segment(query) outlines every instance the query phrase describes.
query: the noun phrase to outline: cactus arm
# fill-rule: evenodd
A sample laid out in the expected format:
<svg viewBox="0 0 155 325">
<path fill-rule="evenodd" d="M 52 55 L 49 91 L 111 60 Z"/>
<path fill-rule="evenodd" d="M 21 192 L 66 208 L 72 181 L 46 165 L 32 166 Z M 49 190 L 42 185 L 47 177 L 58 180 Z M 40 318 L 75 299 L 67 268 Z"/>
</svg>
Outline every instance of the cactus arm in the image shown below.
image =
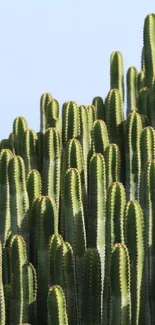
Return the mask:
<svg viewBox="0 0 155 325">
<path fill-rule="evenodd" d="M 102 288 L 101 281 L 101 265 L 100 256 L 96 248 L 90 248 L 88 249 L 87 249 L 83 257 L 82 272 L 82 325 L 92 325 L 101 324 L 101 286 Z"/>
<path fill-rule="evenodd" d="M 48 325 L 69 325 L 68 320 L 66 308 L 66 302 L 64 293 L 61 287 L 57 285 L 56 285 L 49 288 L 47 301 L 48 315 Z"/>
<path fill-rule="evenodd" d="M 122 102 L 124 102 L 124 74 L 123 59 L 122 54 L 118 51 L 113 51 L 110 57 L 110 88 L 113 89 L 117 89 L 119 90 Z"/>
<path fill-rule="evenodd" d="M 129 201 L 126 208 L 125 217 L 125 241 L 129 251 L 131 266 L 131 292 L 132 314 L 131 321 L 133 325 L 145 324 L 144 319 L 144 307 L 143 302 L 144 290 L 144 222 L 143 213 L 140 204 L 136 201 Z"/>
<path fill-rule="evenodd" d="M 138 72 L 136 68 L 134 67 L 129 67 L 128 71 L 127 72 L 127 114 L 128 116 L 130 112 L 134 110 L 136 111 L 138 110 L 137 105 L 137 94 L 138 96 L 137 84 Z"/>
<path fill-rule="evenodd" d="M 144 23 L 143 37 L 144 47 L 144 54 L 145 66 L 146 80 L 146 84 L 149 88 L 151 86 L 152 80 L 152 79 L 155 75 L 155 14 L 150 14 L 146 16 Z"/>
<path fill-rule="evenodd" d="M 111 265 L 111 306 L 110 325 L 114 325 L 112 324 L 118 325 L 122 324 L 123 325 L 131 325 L 131 305 L 130 282 L 130 260 L 128 251 L 125 245 L 123 244 L 117 243 L 119 244 L 115 244 L 112 254 Z"/>
</svg>

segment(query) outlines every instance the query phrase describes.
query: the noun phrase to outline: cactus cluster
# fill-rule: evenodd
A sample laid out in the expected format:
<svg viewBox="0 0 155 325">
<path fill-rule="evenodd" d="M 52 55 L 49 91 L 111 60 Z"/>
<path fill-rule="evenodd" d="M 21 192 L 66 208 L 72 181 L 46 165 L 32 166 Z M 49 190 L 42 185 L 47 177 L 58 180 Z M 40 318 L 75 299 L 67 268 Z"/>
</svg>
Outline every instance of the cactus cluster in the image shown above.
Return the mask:
<svg viewBox="0 0 155 325">
<path fill-rule="evenodd" d="M 40 132 L 29 129 L 25 117 L 18 117 L 14 120 L 11 134 L 0 142 L 0 325 L 147 325 L 155 325 L 155 14 L 149 14 L 144 20 L 144 33 L 140 73 L 135 67 L 129 67 L 126 78 L 127 90 L 127 118 L 124 117 L 124 78 L 123 57 L 119 51 L 112 52 L 110 60 L 110 89 L 105 99 L 96 96 L 89 105 L 79 105 L 73 101 L 65 102 L 62 107 L 62 114 L 57 100 L 48 93 L 42 94 L 40 104 Z"/>
</svg>

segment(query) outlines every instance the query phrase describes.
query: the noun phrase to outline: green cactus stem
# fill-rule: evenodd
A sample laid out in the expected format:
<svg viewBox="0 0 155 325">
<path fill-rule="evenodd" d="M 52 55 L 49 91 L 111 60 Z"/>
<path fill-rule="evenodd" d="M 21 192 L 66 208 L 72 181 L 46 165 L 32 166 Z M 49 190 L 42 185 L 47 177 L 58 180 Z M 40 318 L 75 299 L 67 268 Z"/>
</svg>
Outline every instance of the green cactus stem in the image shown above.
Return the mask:
<svg viewBox="0 0 155 325">
<path fill-rule="evenodd" d="M 122 183 L 118 182 L 113 182 L 110 186 L 108 190 L 107 196 L 106 211 L 106 227 L 105 231 L 106 235 L 106 239 L 105 259 L 106 263 L 105 264 L 104 290 L 103 295 L 103 317 L 104 325 L 109 324 L 110 310 L 110 280 L 111 260 L 111 256 L 113 248 L 115 243 L 124 243 L 124 217 L 126 202 L 126 196 L 125 189 Z"/>
<path fill-rule="evenodd" d="M 130 200 L 139 199 L 140 184 L 141 170 L 141 155 L 140 144 L 140 140 L 142 129 L 142 123 L 141 116 L 136 112 L 134 111 L 129 114 L 127 121 L 126 134 L 125 156 L 126 176 L 126 186 L 127 200 Z"/>
<path fill-rule="evenodd" d="M 23 140 L 24 134 L 28 127 L 28 125 L 26 119 L 23 117 L 16 117 L 13 123 L 13 127 L 14 143 L 15 153 L 18 155 L 22 155 L 23 145 Z"/>
<path fill-rule="evenodd" d="M 105 120 L 105 105 L 103 99 L 101 97 L 97 96 L 98 97 L 94 97 L 92 103 L 93 106 L 95 106 L 97 113 L 97 119 Z"/>
<path fill-rule="evenodd" d="M 60 140 L 58 132 L 56 128 L 50 128 L 48 129 L 47 129 L 44 135 L 43 146 L 43 170 L 42 174 L 43 188 L 43 195 L 47 195 L 51 197 L 55 200 L 57 208 L 58 210 L 59 208 L 60 186 L 60 161 L 61 157 L 60 152 Z"/>
<path fill-rule="evenodd" d="M 23 159 L 25 164 L 25 169 L 27 175 L 32 169 L 38 169 L 38 163 L 37 146 L 37 133 L 34 131 L 30 129 L 27 129 L 24 134 L 23 137 L 23 146 L 22 150 L 21 155 Z"/>
<path fill-rule="evenodd" d="M 2 254 L 3 256 L 2 244 L 0 240 L 0 325 L 5 325 L 6 320 L 6 316 L 5 301 L 4 290 L 2 276 Z"/>
<path fill-rule="evenodd" d="M 153 324 L 155 321 L 155 295 L 154 291 L 155 279 L 155 244 L 154 246 L 155 238 L 155 222 L 154 218 L 155 212 L 155 192 L 154 188 L 155 180 L 155 160 L 151 160 L 146 163 L 144 169 L 142 176 L 141 183 L 141 195 L 140 200 L 141 204 L 144 214 L 145 236 L 145 293 L 146 297 L 145 304 L 145 313 L 147 317 L 147 324 Z"/>
<path fill-rule="evenodd" d="M 131 325 L 131 305 L 130 282 L 130 261 L 129 254 L 127 248 L 124 244 L 118 243 L 119 244 L 115 244 L 112 254 L 111 261 L 111 306 L 110 325 L 114 325 L 112 324 L 119 325 Z"/>
<path fill-rule="evenodd" d="M 144 22 L 143 38 L 144 46 L 144 54 L 145 66 L 146 82 L 146 86 L 150 87 L 152 82 L 152 79 L 155 75 L 155 14 L 150 13 L 152 14 L 147 15 Z"/>
<path fill-rule="evenodd" d="M 69 325 L 68 320 L 66 308 L 66 302 L 64 293 L 61 287 L 57 285 L 56 285 L 49 288 L 47 301 L 48 315 L 48 325 Z"/>
<path fill-rule="evenodd" d="M 19 156 L 15 156 L 9 161 L 8 170 L 8 175 L 10 194 L 10 202 L 11 224 L 11 230 L 13 235 L 18 234 L 24 237 L 25 240 L 27 244 L 27 248 L 28 250 L 29 236 L 28 211 L 29 211 L 29 202 L 27 190 L 26 185 L 26 176 L 24 163 L 23 159 Z"/>
<path fill-rule="evenodd" d="M 132 325 L 145 324 L 144 319 L 145 312 L 144 298 L 144 254 L 144 222 L 143 213 L 140 204 L 136 201 L 129 201 L 126 208 L 125 217 L 125 242 L 128 248 L 129 253 L 130 257 L 131 267 L 131 296 L 132 314 L 131 321 Z"/>
<path fill-rule="evenodd" d="M 106 116 L 105 121 L 106 121 L 109 138 L 110 143 L 115 143 L 120 147 L 120 151 L 122 147 L 122 139 L 121 126 L 124 119 L 123 107 L 122 100 L 120 93 L 118 89 L 113 89 L 109 91 L 109 92 L 106 99 Z"/>
<path fill-rule="evenodd" d="M 136 68 L 132 66 L 131 68 L 130 66 L 127 72 L 127 105 L 127 115 L 129 115 L 131 111 L 135 110 L 136 111 L 138 110 L 137 105 L 137 99 L 138 93 L 137 84 L 138 72 Z"/>
<path fill-rule="evenodd" d="M 141 156 L 141 166 L 143 172 L 145 165 L 149 160 L 155 159 L 155 130 L 150 126 L 144 128 L 141 134 L 140 142 Z"/>
<path fill-rule="evenodd" d="M 79 138 L 80 134 L 80 127 L 79 112 L 78 107 L 76 103 L 72 101 L 70 101 L 64 103 L 62 109 L 62 142 L 64 147 L 65 145 L 65 143 L 69 140 L 73 138 Z"/>
<path fill-rule="evenodd" d="M 101 325 L 101 286 L 102 288 L 101 279 L 101 265 L 100 256 L 97 249 L 92 248 L 88 248 L 90 249 L 87 249 L 83 257 L 82 272 L 82 317 L 81 324 L 84 325 L 97 325 L 95 324 Z"/>
<path fill-rule="evenodd" d="M 104 121 L 100 120 L 96 120 L 94 123 L 92 132 L 93 146 L 93 151 L 96 153 L 101 153 L 103 156 L 106 148 L 109 144 L 109 138 L 106 123 Z"/>
<path fill-rule="evenodd" d="M 2 246 L 5 247 L 7 237 L 11 229 L 11 223 L 10 204 L 10 196 L 9 185 L 8 172 L 8 168 L 9 162 L 13 156 L 12 152 L 8 149 L 3 149 L 0 153 L 0 239 L 2 243 Z"/>
<path fill-rule="evenodd" d="M 124 74 L 123 59 L 122 55 L 119 51 L 115 51 L 111 53 L 110 60 L 110 88 L 113 89 L 118 89 L 121 97 L 121 101 L 124 102 Z"/>
<path fill-rule="evenodd" d="M 46 108 L 49 102 L 52 98 L 51 94 L 49 93 L 43 93 L 40 100 L 40 129 L 42 133 L 44 133 L 46 129 Z"/>
<path fill-rule="evenodd" d="M 107 190 L 111 184 L 116 181 L 120 182 L 120 162 L 121 164 L 120 152 L 119 148 L 117 144 L 110 144 L 110 145 L 106 147 L 104 155 L 105 160 L 106 172 L 106 184 Z"/>
<path fill-rule="evenodd" d="M 145 73 L 146 72 L 142 71 L 138 73 L 137 82 L 137 86 L 139 92 L 142 88 L 146 87 Z"/>
</svg>

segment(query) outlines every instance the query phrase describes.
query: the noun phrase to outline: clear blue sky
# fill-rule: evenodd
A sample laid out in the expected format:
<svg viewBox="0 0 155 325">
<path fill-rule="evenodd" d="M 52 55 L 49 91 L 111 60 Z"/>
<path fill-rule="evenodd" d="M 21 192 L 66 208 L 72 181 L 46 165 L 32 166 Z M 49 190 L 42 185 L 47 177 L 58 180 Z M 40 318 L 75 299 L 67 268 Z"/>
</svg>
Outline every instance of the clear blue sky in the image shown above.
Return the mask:
<svg viewBox="0 0 155 325">
<path fill-rule="evenodd" d="M 109 89 L 109 60 L 112 51 L 118 50 L 122 53 L 124 60 L 124 70 L 125 76 L 128 67 L 132 65 L 140 70 L 141 50 L 143 42 L 143 29 L 144 19 L 146 15 L 155 11 L 155 1 L 133 0 L 128 1 L 120 0 L 115 1 L 93 0 L 26 0 L 0 0 L 0 122 L 0 139 L 7 138 L 12 130 L 13 119 L 18 116 L 24 116 L 27 120 L 30 128 L 38 131 L 40 126 L 40 98 L 43 92 L 50 92 L 61 104 L 65 101 L 74 100 L 79 104 L 91 104 L 93 97 L 98 96 L 105 98 Z"/>
</svg>

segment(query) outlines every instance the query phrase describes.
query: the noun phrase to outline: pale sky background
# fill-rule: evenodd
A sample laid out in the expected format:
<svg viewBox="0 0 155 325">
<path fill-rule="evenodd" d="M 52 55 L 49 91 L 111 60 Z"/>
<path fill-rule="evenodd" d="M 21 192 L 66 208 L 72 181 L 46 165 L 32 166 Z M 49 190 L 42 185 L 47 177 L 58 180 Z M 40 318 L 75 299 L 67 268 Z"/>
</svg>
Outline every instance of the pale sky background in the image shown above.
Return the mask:
<svg viewBox="0 0 155 325">
<path fill-rule="evenodd" d="M 30 128 L 39 131 L 40 127 L 40 98 L 43 92 L 49 92 L 58 100 L 61 105 L 65 101 L 74 100 L 79 104 L 91 104 L 92 100 L 95 96 L 100 96 L 104 99 L 109 90 L 110 84 L 109 72 L 110 70 L 109 64 L 111 52 L 117 50 L 122 53 L 124 60 L 124 74 L 126 80 L 126 72 L 129 66 L 134 66 L 140 71 L 141 56 L 141 52 L 143 41 L 143 28 L 145 16 L 150 13 L 155 12 L 155 1 L 133 0 L 128 1 L 120 0 L 115 1 L 93 0 L 29 0 L 25 1 L 7 0 L 0 0 L 0 139 L 7 138 L 12 130 L 13 119 L 18 116 L 24 116 L 28 122 Z"/>
</svg>

